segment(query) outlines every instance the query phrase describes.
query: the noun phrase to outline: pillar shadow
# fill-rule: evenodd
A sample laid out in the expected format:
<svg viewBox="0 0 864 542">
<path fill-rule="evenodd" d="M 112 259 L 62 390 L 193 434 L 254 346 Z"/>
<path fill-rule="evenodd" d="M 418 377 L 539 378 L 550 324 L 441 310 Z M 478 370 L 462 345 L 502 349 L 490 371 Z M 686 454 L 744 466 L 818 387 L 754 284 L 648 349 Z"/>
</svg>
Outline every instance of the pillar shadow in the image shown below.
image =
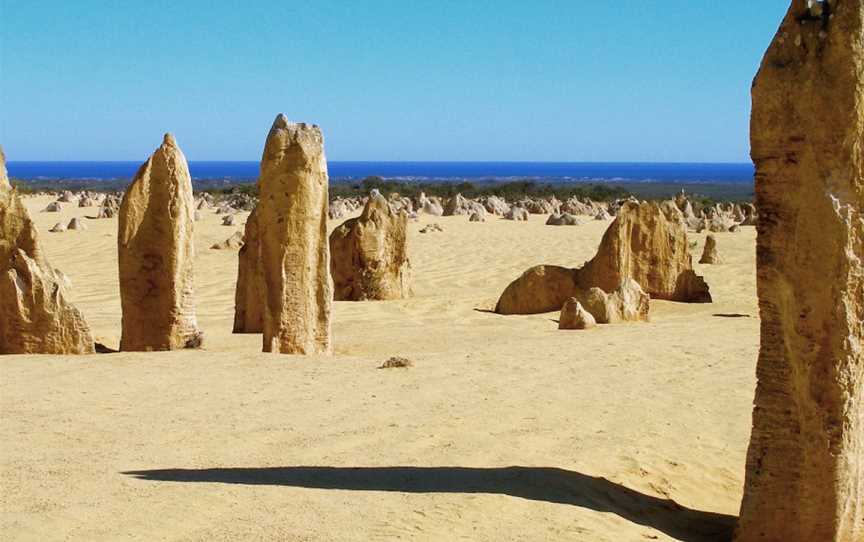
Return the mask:
<svg viewBox="0 0 864 542">
<path fill-rule="evenodd" d="M 605 479 L 557 468 L 521 467 L 485 468 L 450 467 L 352 467 L 290 466 L 286 467 L 251 468 L 173 469 L 131 471 L 122 473 L 143 480 L 170 482 L 198 482 L 255 485 L 271 485 L 323 489 L 417 493 L 477 493 L 502 494 L 525 499 L 577 506 L 601 512 L 613 513 L 629 521 L 659 530 L 671 537 L 687 542 L 730 541 L 736 520 L 734 516 L 690 509 L 671 500 L 650 496 Z"/>
</svg>

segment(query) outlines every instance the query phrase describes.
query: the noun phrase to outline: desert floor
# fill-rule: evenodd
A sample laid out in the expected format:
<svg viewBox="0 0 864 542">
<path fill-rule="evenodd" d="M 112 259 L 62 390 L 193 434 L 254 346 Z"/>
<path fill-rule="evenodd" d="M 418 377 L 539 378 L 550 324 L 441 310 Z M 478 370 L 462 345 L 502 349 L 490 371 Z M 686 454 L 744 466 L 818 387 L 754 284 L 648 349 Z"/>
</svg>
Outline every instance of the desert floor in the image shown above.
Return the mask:
<svg viewBox="0 0 864 542">
<path fill-rule="evenodd" d="M 207 210 L 196 226 L 196 287 L 199 324 L 206 334 L 204 350 L 163 353 L 116 353 L 81 357 L 9 356 L 0 360 L 0 532 L 2 540 L 567 540 L 608 541 L 728 539 L 741 496 L 758 346 L 754 228 L 716 236 L 725 265 L 695 266 L 710 284 L 715 303 L 702 305 L 652 301 L 650 323 L 605 326 L 589 331 L 558 331 L 555 314 L 504 317 L 489 312 L 503 288 L 532 264 L 549 263 L 577 266 L 593 255 L 607 223 L 590 220 L 578 227 L 545 227 L 545 216 L 532 216 L 528 224 L 492 219 L 486 223 L 469 223 L 466 217 L 424 217 L 408 226 L 416 297 L 392 302 L 334 303 L 334 357 L 300 357 L 262 354 L 260 335 L 231 335 L 237 253 L 208 249 L 243 227 L 222 227 L 221 216 Z M 116 349 L 120 331 L 116 252 L 116 219 L 87 221 L 89 231 L 49 234 L 52 224 L 98 211 L 68 206 L 60 213 L 41 213 L 49 198 L 26 199 L 51 262 L 71 278 L 73 302 L 87 315 L 97 341 Z M 414 368 L 378 370 L 390 355 L 413 359 Z M 445 227 L 442 233 L 419 234 L 422 225 L 435 221 Z M 705 235 L 691 235 L 695 262 L 701 253 Z"/>
</svg>

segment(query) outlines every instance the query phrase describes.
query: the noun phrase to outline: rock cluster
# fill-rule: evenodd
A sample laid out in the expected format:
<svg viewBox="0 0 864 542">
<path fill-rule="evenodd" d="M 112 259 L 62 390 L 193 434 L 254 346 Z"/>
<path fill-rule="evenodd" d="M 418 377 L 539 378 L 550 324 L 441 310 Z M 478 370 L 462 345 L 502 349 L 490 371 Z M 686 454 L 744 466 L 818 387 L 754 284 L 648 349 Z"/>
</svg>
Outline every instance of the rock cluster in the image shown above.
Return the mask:
<svg viewBox="0 0 864 542">
<path fill-rule="evenodd" d="M 194 230 L 193 221 L 194 205 L 191 180 L 186 160 L 172 135 L 166 134 L 162 144 L 138 170 L 120 205 L 118 228 L 118 250 L 120 293 L 122 313 L 122 331 L 120 349 L 124 351 L 170 350 L 199 347 L 202 341 L 202 334 L 197 325 L 194 301 Z"/>
<path fill-rule="evenodd" d="M 612 324 L 621 322 L 642 321 L 647 321 L 649 316 L 650 297 L 637 282 L 627 277 L 617 289 L 609 293 L 597 287 L 590 288 L 586 293 L 581 295 L 585 308 L 595 319 L 598 324 Z"/>
<path fill-rule="evenodd" d="M 816 541 L 857 542 L 864 540 L 864 143 L 864 0 L 794 1 L 764 58 L 752 88 L 751 154 L 756 167 L 755 188 L 758 211 L 757 282 L 761 320 L 761 337 L 751 439 L 747 456 L 745 482 L 736 541 L 795 542 Z"/>
<path fill-rule="evenodd" d="M 626 279 L 632 279 L 653 298 L 689 302 L 710 302 L 711 298 L 706 284 L 693 270 L 687 239 L 686 228 L 680 218 L 680 213 L 660 204 L 627 202 L 619 210 L 618 216 L 606 231 L 594 258 L 576 270 L 548 265 L 531 268 L 507 287 L 497 303 L 496 312 L 503 314 L 533 314 L 560 309 L 565 300 L 595 287 L 607 292 L 614 292 L 624 284 Z"/>
<path fill-rule="evenodd" d="M 331 272 L 333 279 L 335 300 L 381 300 L 406 298 L 411 296 L 411 268 L 407 252 L 407 214 L 403 211 L 395 212 L 378 190 L 373 190 L 360 216 L 348 220 L 333 231 L 330 237 Z"/>
<path fill-rule="evenodd" d="M 331 307 L 333 296 L 327 228 L 328 206 L 328 178 L 322 133 L 316 124 L 290 123 L 281 113 L 276 119 L 268 135 L 262 158 L 259 185 L 260 200 L 257 211 L 266 299 L 263 330 L 263 348 L 265 352 L 292 354 L 330 353 L 331 349 Z"/>
<path fill-rule="evenodd" d="M 0 354 L 88 354 L 94 352 L 94 343 L 89 327 L 80 311 L 68 301 L 67 280 L 51 266 L 41 248 L 36 230 L 25 207 L 7 179 L 4 153 L 0 147 Z"/>
</svg>

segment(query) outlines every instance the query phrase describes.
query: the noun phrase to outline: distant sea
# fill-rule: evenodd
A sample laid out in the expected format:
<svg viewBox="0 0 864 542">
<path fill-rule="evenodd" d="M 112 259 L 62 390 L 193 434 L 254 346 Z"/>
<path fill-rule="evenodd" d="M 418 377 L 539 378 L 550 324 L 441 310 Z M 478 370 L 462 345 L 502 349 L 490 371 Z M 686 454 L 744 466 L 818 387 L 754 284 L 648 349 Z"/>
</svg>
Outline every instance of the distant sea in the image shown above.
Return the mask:
<svg viewBox="0 0 864 542">
<path fill-rule="evenodd" d="M 610 163 L 544 162 L 385 162 L 335 161 L 328 163 L 330 178 L 335 181 L 351 181 L 373 176 L 406 181 L 507 181 L 527 179 L 552 183 L 583 182 L 640 183 L 753 183 L 753 164 L 719 163 L 647 163 L 625 162 Z M 60 162 L 36 161 L 14 161 L 7 164 L 10 177 L 37 181 L 87 180 L 91 181 L 132 179 L 141 162 L 104 162 L 92 161 Z M 229 182 L 253 182 L 259 174 L 259 162 L 194 161 L 189 163 L 192 179 Z"/>
</svg>

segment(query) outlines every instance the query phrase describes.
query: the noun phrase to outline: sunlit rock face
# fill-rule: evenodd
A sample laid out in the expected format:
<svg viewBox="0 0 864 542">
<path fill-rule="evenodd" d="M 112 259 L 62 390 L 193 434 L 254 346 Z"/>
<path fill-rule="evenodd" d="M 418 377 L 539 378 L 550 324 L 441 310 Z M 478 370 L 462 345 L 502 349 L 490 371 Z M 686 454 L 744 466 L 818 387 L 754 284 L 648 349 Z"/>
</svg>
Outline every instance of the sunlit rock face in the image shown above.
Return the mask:
<svg viewBox="0 0 864 542">
<path fill-rule="evenodd" d="M 412 296 L 411 281 L 411 270 L 407 247 L 407 214 L 402 211 L 396 212 L 377 191 L 373 191 L 359 217 L 348 220 L 334 230 L 330 237 L 331 271 L 334 283 L 335 300 L 385 300 L 406 298 Z"/>
<path fill-rule="evenodd" d="M 199 347 L 202 341 L 202 334 L 197 325 L 194 300 L 194 203 L 191 180 L 187 163 L 173 136 L 166 134 L 162 144 L 140 168 L 126 192 L 119 208 L 118 233 L 118 254 L 122 320 L 121 351 L 169 350 Z"/>
<path fill-rule="evenodd" d="M 863 541 L 864 537 L 864 21 L 864 0 L 834 0 L 826 3 L 795 0 L 764 58 L 752 89 L 751 152 L 756 168 L 756 198 L 758 211 L 757 282 L 761 319 L 761 339 L 751 439 L 747 457 L 745 485 L 737 538 L 739 542 Z"/>
<path fill-rule="evenodd" d="M 266 300 L 263 327 L 263 351 L 290 354 L 331 353 L 331 308 L 333 296 L 327 228 L 328 208 L 328 176 L 323 137 L 318 126 L 301 123 L 291 123 L 280 113 L 269 132 L 262 159 L 259 186 L 260 199 L 257 212 Z"/>
<path fill-rule="evenodd" d="M 88 354 L 94 352 L 94 344 L 90 329 L 81 312 L 68 301 L 68 282 L 62 274 L 51 266 L 41 247 L 36 229 L 24 205 L 8 180 L 3 152 L 0 147 L 0 354 Z"/>
</svg>

